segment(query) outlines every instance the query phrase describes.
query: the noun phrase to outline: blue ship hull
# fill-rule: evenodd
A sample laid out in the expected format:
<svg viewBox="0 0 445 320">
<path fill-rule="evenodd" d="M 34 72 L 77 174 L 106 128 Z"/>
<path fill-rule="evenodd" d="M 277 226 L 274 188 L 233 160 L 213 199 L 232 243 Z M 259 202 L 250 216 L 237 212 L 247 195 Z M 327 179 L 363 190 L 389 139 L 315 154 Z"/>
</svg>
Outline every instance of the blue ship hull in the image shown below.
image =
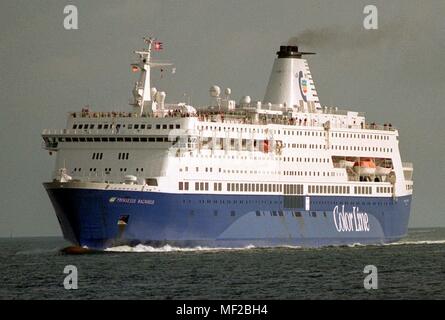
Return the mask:
<svg viewBox="0 0 445 320">
<path fill-rule="evenodd" d="M 184 194 L 86 189 L 53 187 L 49 184 L 44 184 L 55 209 L 64 237 L 74 244 L 96 249 L 102 249 L 113 246 L 126 244 L 133 245 L 140 243 L 158 246 L 166 244 L 184 247 L 206 246 L 215 247 L 274 246 L 283 246 L 287 245 L 309 247 L 317 247 L 331 245 L 393 243 L 406 235 L 411 205 L 411 196 L 395 198 L 362 197 L 317 196 L 247 195 Z"/>
</svg>

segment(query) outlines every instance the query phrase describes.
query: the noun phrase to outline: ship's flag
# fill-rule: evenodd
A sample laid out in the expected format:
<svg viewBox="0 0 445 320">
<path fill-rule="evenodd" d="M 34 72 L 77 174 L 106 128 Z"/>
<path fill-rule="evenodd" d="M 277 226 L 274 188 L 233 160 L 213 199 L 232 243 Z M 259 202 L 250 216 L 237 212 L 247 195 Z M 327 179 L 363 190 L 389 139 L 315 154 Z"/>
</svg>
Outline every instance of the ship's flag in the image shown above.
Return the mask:
<svg viewBox="0 0 445 320">
<path fill-rule="evenodd" d="M 155 42 L 154 45 L 154 50 L 159 51 L 163 49 L 163 43 L 161 42 Z"/>
<path fill-rule="evenodd" d="M 139 69 L 138 66 L 133 65 L 132 68 L 132 72 L 138 72 Z"/>
</svg>

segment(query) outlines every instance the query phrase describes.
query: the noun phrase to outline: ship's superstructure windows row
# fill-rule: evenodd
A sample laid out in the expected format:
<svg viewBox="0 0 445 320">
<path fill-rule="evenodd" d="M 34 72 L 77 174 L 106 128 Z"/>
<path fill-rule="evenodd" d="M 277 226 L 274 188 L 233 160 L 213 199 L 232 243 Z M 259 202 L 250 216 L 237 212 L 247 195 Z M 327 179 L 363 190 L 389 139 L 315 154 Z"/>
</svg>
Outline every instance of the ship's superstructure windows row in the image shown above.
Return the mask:
<svg viewBox="0 0 445 320">
<path fill-rule="evenodd" d="M 391 187 L 377 187 L 376 189 L 377 193 L 393 193 L 393 188 Z"/>
<path fill-rule="evenodd" d="M 226 192 L 250 192 L 273 193 L 282 193 L 285 195 L 304 195 L 304 187 L 302 184 L 298 184 L 250 183 L 226 183 Z M 308 185 L 307 194 L 343 194 L 350 195 L 352 186 L 341 185 Z M 354 186 L 353 188 L 354 194 L 365 195 L 373 194 L 373 187 L 369 186 Z M 194 191 L 209 191 L 210 184 L 207 182 L 194 182 Z M 377 187 L 377 193 L 383 193 L 388 194 L 393 192 L 392 187 Z M 189 182 L 179 181 L 179 191 L 189 191 Z M 221 182 L 215 182 L 213 185 L 213 191 L 223 191 Z"/>
<path fill-rule="evenodd" d="M 311 194 L 350 194 L 350 187 L 348 186 L 341 186 L 335 185 L 337 186 L 329 185 L 309 185 L 308 188 L 308 193 Z"/>
<path fill-rule="evenodd" d="M 179 190 L 182 191 L 182 190 L 187 191 L 189 190 L 189 182 L 179 182 Z"/>
<path fill-rule="evenodd" d="M 169 138 L 162 136 L 157 136 L 153 137 L 64 137 L 66 138 L 59 137 L 57 142 L 169 142 Z"/>
<path fill-rule="evenodd" d="M 128 160 L 129 158 L 129 153 L 118 153 L 118 160 Z"/>
<path fill-rule="evenodd" d="M 75 123 L 71 126 L 73 130 L 91 130 L 95 129 L 100 130 L 106 130 L 115 128 L 118 129 L 124 128 L 127 126 L 124 124 L 97 124 L 97 128 L 95 124 L 83 124 Z M 126 129 L 133 130 L 150 130 L 154 128 L 157 129 L 180 129 L 182 125 L 178 124 L 154 124 L 156 125 L 148 124 L 128 124 Z"/>
<path fill-rule="evenodd" d="M 102 160 L 103 158 L 103 153 L 93 153 L 92 158 L 92 160 Z"/>
</svg>

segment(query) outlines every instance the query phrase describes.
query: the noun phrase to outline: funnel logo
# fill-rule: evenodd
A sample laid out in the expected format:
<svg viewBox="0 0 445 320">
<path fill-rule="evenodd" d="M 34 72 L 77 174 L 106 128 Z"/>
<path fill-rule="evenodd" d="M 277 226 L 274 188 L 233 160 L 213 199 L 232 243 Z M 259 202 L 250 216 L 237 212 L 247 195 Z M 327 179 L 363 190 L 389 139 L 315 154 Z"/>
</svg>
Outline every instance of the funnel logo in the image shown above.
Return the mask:
<svg viewBox="0 0 445 320">
<path fill-rule="evenodd" d="M 308 90 L 307 87 L 307 80 L 303 78 L 303 72 L 301 71 L 296 75 L 298 79 L 300 93 L 302 98 L 303 98 L 304 102 L 307 102 L 307 98 L 306 95 Z"/>
<path fill-rule="evenodd" d="M 301 82 L 302 88 L 303 93 L 305 93 L 306 95 L 307 91 L 307 82 L 304 78 Z"/>
</svg>

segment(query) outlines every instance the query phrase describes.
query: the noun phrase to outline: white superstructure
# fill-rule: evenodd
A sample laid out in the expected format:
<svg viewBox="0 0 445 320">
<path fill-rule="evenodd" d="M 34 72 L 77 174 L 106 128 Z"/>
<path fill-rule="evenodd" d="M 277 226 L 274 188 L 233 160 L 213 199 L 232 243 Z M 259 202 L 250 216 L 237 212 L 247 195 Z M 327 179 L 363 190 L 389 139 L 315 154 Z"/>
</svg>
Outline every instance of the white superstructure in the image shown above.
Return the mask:
<svg viewBox="0 0 445 320">
<path fill-rule="evenodd" d="M 367 122 L 362 113 L 324 106 L 320 104 L 308 64 L 296 47 L 281 47 L 274 64 L 265 96 L 262 101 L 254 101 L 249 97 L 243 97 L 239 103 L 231 99 L 231 90 L 227 89 L 222 96 L 220 87 L 212 86 L 210 92 L 213 98 L 213 105 L 197 108 L 184 103 L 167 103 L 168 94 L 151 87 L 150 68 L 171 64 L 152 61 L 151 52 L 154 39 L 145 39 L 149 48 L 135 52 L 139 59 L 132 66 L 141 73 L 133 91 L 133 112 L 94 112 L 87 109 L 69 114 L 66 129 L 47 129 L 42 133 L 46 148 L 57 156 L 53 180 L 77 182 L 80 187 L 89 185 L 99 189 L 134 190 L 151 192 L 227 194 L 323 195 L 389 197 L 398 197 L 412 194 L 412 165 L 401 161 L 398 143 L 398 131 L 389 124 L 379 125 Z"/>
</svg>

